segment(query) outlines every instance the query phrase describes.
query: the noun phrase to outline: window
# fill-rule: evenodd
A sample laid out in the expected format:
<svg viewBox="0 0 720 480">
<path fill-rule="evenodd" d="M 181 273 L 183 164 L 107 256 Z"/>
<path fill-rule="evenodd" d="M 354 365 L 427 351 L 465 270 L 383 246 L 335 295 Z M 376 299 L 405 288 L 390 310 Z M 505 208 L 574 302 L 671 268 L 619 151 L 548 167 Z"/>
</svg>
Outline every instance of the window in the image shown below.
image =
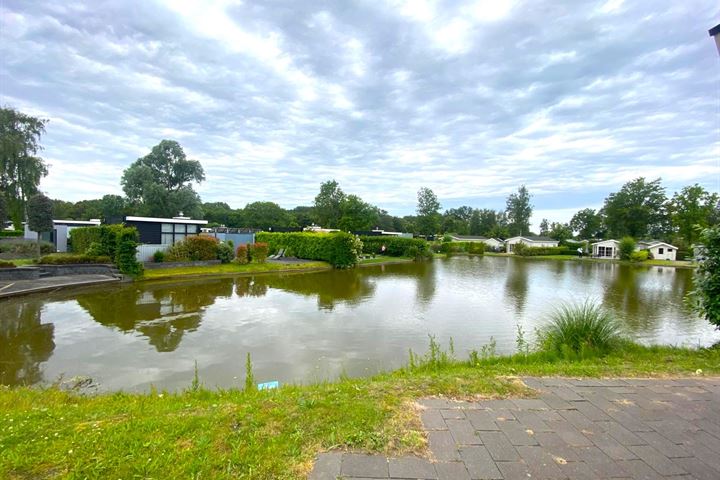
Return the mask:
<svg viewBox="0 0 720 480">
<path fill-rule="evenodd" d="M 664 248 L 660 247 L 658 250 L 659 255 L 660 254 L 664 254 Z"/>
<path fill-rule="evenodd" d="M 172 233 L 173 231 L 173 224 L 171 224 L 163 223 L 161 228 L 161 232 L 166 233 Z"/>
<path fill-rule="evenodd" d="M 163 233 L 162 236 L 161 243 L 164 245 L 169 245 L 173 243 L 173 234 L 171 233 Z"/>
<path fill-rule="evenodd" d="M 670 253 L 674 250 L 672 248 L 668 248 L 667 251 L 669 253 Z"/>
<path fill-rule="evenodd" d="M 186 225 L 184 224 L 176 224 L 175 223 L 174 228 L 175 233 L 185 233 L 186 231 Z"/>
<path fill-rule="evenodd" d="M 173 241 L 178 242 L 184 240 L 184 238 L 187 236 L 184 234 L 175 234 L 175 240 Z"/>
</svg>

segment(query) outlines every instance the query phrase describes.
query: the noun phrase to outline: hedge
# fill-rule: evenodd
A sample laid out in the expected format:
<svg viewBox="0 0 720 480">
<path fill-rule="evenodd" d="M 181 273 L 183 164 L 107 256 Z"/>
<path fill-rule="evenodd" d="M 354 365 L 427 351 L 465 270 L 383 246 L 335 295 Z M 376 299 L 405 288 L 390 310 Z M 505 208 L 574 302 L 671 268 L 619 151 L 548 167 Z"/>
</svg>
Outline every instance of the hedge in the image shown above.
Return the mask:
<svg viewBox="0 0 720 480">
<path fill-rule="evenodd" d="M 513 246 L 513 253 L 520 256 L 541 256 L 564 255 L 578 255 L 577 251 L 567 247 L 530 247 L 523 243 L 518 243 Z"/>
<path fill-rule="evenodd" d="M 142 266 L 136 258 L 139 235 L 135 227 L 127 227 L 120 224 L 73 228 L 70 232 L 70 242 L 72 251 L 80 256 L 93 257 L 110 257 L 111 263 L 115 263 L 123 274 L 137 276 L 142 273 Z"/>
<path fill-rule="evenodd" d="M 42 256 L 39 260 L 39 264 L 57 265 L 80 264 L 109 264 L 113 263 L 110 257 L 106 256 L 96 256 L 72 254 L 49 254 L 51 255 Z"/>
<path fill-rule="evenodd" d="M 485 251 L 485 244 L 482 242 L 444 242 L 440 244 L 439 251 L 442 253 L 461 253 L 478 254 L 482 255 Z"/>
<path fill-rule="evenodd" d="M 35 256 L 37 253 L 37 245 L 35 240 L 15 239 L 0 242 L 0 253 L 8 254 L 11 256 Z M 49 254 L 55 252 L 55 246 L 51 243 L 41 241 L 41 254 Z"/>
<path fill-rule="evenodd" d="M 256 242 L 255 244 L 249 245 L 248 253 L 250 260 L 256 263 L 264 263 L 268 257 L 269 247 L 267 243 L 261 242 Z"/>
<path fill-rule="evenodd" d="M 0 260 L 0 269 L 5 269 L 14 268 L 17 266 L 12 262 L 2 260 Z"/>
<path fill-rule="evenodd" d="M 23 235 L 23 231 L 19 231 L 19 230 L 16 231 L 0 230 L 0 238 L 11 238 L 22 237 Z"/>
<path fill-rule="evenodd" d="M 279 233 L 261 232 L 256 235 L 256 241 L 268 244 L 270 252 L 276 252 L 280 249 L 285 249 L 285 256 L 294 256 L 304 259 L 325 261 L 338 268 L 347 268 L 357 264 L 359 255 L 363 247 L 362 242 L 352 234 L 340 232 L 326 234 L 322 233 L 295 232 L 287 233 Z"/>
<path fill-rule="evenodd" d="M 183 240 L 175 243 L 168 249 L 165 260 L 171 262 L 176 261 L 199 261 L 214 260 L 218 258 L 218 251 L 220 242 L 217 238 L 208 236 L 188 236 Z"/>
<path fill-rule="evenodd" d="M 419 255 L 427 254 L 429 250 L 428 242 L 423 239 L 416 239 L 399 237 L 383 236 L 361 236 L 360 239 L 363 244 L 362 250 L 364 254 L 384 254 L 390 256 L 417 256 L 412 254 L 416 248 Z M 382 245 L 385 245 L 386 249 L 382 252 Z"/>
</svg>

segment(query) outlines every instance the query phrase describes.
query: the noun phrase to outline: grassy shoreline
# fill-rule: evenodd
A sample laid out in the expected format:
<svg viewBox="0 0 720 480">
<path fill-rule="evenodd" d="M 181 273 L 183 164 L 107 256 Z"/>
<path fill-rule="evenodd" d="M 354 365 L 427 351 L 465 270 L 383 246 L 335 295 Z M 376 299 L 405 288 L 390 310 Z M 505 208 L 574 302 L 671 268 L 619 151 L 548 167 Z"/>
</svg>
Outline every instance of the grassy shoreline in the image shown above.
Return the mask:
<svg viewBox="0 0 720 480">
<path fill-rule="evenodd" d="M 561 360 L 542 353 L 459 361 L 441 355 L 393 372 L 362 379 L 342 378 L 338 381 L 302 386 L 287 385 L 273 391 L 210 390 L 190 387 L 183 392 L 109 393 L 87 396 L 51 388 L 0 388 L 0 409 L 3 413 L 0 429 L 0 477 L 5 478 L 239 478 L 303 478 L 311 468 L 314 455 L 323 450 L 350 449 L 397 454 L 412 452 L 422 454 L 427 446 L 413 401 L 419 397 L 437 395 L 459 398 L 526 396 L 534 393 L 517 380 L 518 376 L 642 377 L 695 374 L 700 368 L 703 375 L 720 375 L 720 348 L 694 350 L 669 347 L 646 347 L 628 344 L 605 357 L 574 361 Z"/>
<path fill-rule="evenodd" d="M 593 263 L 611 263 L 636 266 L 666 266 L 676 268 L 697 268 L 697 265 L 687 261 L 652 260 L 648 260 L 641 262 L 635 262 L 616 259 L 605 259 L 586 257 L 579 257 L 575 255 L 544 255 L 540 256 L 536 256 L 518 257 L 530 260 L 545 260 L 568 261 L 573 261 Z M 486 256 L 505 257 L 518 258 L 517 255 L 505 253 L 485 252 Z"/>
</svg>

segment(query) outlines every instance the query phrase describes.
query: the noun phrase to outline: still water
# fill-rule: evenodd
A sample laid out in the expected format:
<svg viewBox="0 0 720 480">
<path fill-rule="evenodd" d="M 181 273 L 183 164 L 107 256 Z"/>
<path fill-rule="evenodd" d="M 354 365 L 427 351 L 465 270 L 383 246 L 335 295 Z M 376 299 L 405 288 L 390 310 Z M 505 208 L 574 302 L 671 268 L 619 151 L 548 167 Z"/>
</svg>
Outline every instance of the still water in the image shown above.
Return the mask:
<svg viewBox="0 0 720 480">
<path fill-rule="evenodd" d="M 171 283 L 144 283 L 100 288 L 0 301 L 0 384 L 47 383 L 79 375 L 91 377 L 102 390 L 147 390 L 152 385 L 173 390 L 190 386 L 196 361 L 201 381 L 208 387 L 242 386 L 246 351 L 251 353 L 257 381 L 304 382 L 332 378 L 342 374 L 357 376 L 398 367 L 406 361 L 408 349 L 424 353 L 431 333 L 445 345 L 452 336 L 458 357 L 495 339 L 498 353 L 510 353 L 514 351 L 517 324 L 531 335 L 559 301 L 596 299 L 622 319 L 630 336 L 644 343 L 707 345 L 720 340 L 720 333 L 685 309 L 683 298 L 691 287 L 692 271 L 665 267 L 636 267 L 614 264 L 532 260 L 501 257 L 470 258 L 459 257 L 428 262 L 366 267 L 353 270 L 206 279 Z"/>
</svg>

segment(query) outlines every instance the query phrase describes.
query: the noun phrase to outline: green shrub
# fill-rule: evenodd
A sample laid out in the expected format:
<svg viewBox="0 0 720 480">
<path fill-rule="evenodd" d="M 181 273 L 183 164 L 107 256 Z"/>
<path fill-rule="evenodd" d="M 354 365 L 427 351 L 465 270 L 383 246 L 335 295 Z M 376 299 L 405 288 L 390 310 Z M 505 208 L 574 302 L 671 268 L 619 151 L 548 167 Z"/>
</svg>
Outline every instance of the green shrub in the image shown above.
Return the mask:
<svg viewBox="0 0 720 480">
<path fill-rule="evenodd" d="M 137 261 L 137 249 L 139 238 L 138 230 L 134 227 L 121 227 L 117 232 L 115 263 L 118 267 L 121 273 L 136 277 L 142 275 L 143 271 L 143 265 Z"/>
<path fill-rule="evenodd" d="M 37 245 L 34 240 L 15 239 L 0 242 L 0 253 L 7 254 L 10 256 L 16 256 L 20 257 L 25 256 L 34 256 L 37 251 Z M 52 243 L 46 242 L 41 242 L 41 254 L 49 254 L 55 252 L 55 247 Z"/>
<path fill-rule="evenodd" d="M 622 331 L 620 325 L 609 312 L 597 304 L 587 301 L 580 304 L 564 304 L 557 308 L 551 317 L 550 323 L 538 331 L 538 341 L 541 350 L 550 353 L 566 358 L 584 358 L 608 353 L 618 347 L 623 342 Z"/>
<path fill-rule="evenodd" d="M 249 245 L 248 253 L 250 260 L 256 263 L 264 263 L 267 259 L 269 248 L 267 243 L 263 242 L 256 242 L 255 244 Z"/>
<path fill-rule="evenodd" d="M 153 257 L 153 261 L 156 263 L 163 263 L 165 260 L 165 252 L 161 250 L 158 250 L 154 252 Z"/>
<path fill-rule="evenodd" d="M 234 253 L 233 248 L 230 242 L 221 242 L 217 248 L 217 257 L 223 264 L 228 263 L 232 261 L 234 257 Z"/>
<path fill-rule="evenodd" d="M 69 232 L 70 238 L 69 244 L 70 244 L 72 252 L 80 254 L 85 253 L 89 250 L 92 244 L 101 244 L 101 226 L 93 226 L 89 227 L 82 227 L 74 228 Z"/>
<path fill-rule="evenodd" d="M 235 262 L 242 265 L 250 263 L 249 262 L 248 245 L 239 245 L 236 250 L 236 255 Z"/>
<path fill-rule="evenodd" d="M 1 260 L 0 261 L 0 269 L 16 268 L 16 265 L 12 262 Z"/>
<path fill-rule="evenodd" d="M 360 239 L 362 242 L 362 253 L 367 254 L 381 254 L 398 257 L 403 256 L 413 257 L 408 250 L 414 246 L 422 256 L 426 255 L 429 250 L 429 245 L 427 241 L 423 239 L 417 239 L 387 236 L 361 236 Z M 382 251 L 383 244 L 386 248 L 384 254 Z"/>
<path fill-rule="evenodd" d="M 118 246 L 118 238 L 125 226 L 121 224 L 113 224 L 111 225 L 102 225 L 96 226 L 75 228 L 70 231 L 70 245 L 72 252 L 79 254 L 96 255 L 106 255 L 115 258 Z"/>
<path fill-rule="evenodd" d="M 216 237 L 202 236 L 187 236 L 184 240 L 174 243 L 168 250 L 166 257 L 166 261 L 199 261 L 214 260 L 218 258 L 218 253 L 219 241 Z"/>
<path fill-rule="evenodd" d="M 630 260 L 632 255 L 635 250 L 636 246 L 635 240 L 631 237 L 624 237 L 620 240 L 618 249 L 619 251 L 619 256 L 621 260 Z"/>
<path fill-rule="evenodd" d="M 541 256 L 564 255 L 577 255 L 577 251 L 571 249 L 571 248 L 559 246 L 557 247 L 531 247 L 523 243 L 518 243 L 513 246 L 513 254 L 521 256 Z"/>
<path fill-rule="evenodd" d="M 477 254 L 481 255 L 484 254 L 486 247 L 485 243 L 481 242 L 466 242 L 466 251 L 471 254 Z"/>
<path fill-rule="evenodd" d="M 305 232 L 279 233 L 261 232 L 256 235 L 256 240 L 268 244 L 270 252 L 276 252 L 282 248 L 293 255 L 305 259 L 326 261 L 337 268 L 347 268 L 357 264 L 359 255 L 363 248 L 363 244 L 360 239 L 351 234 L 340 232 L 326 234 Z"/>
<path fill-rule="evenodd" d="M 7 231 L 9 230 L 0 230 L 0 238 L 5 238 L 22 237 L 24 232 L 19 230 Z"/>
<path fill-rule="evenodd" d="M 650 253 L 648 250 L 642 250 L 638 251 L 633 251 L 630 256 L 630 260 L 634 262 L 641 262 L 646 261 L 649 259 Z"/>
<path fill-rule="evenodd" d="M 701 232 L 700 243 L 705 246 L 702 255 L 698 258 L 699 264 L 693 277 L 695 287 L 689 296 L 693 308 L 698 314 L 717 327 L 720 327 L 720 226 L 707 227 Z"/>
<path fill-rule="evenodd" d="M 38 264 L 55 265 L 86 264 L 109 264 L 113 263 L 111 258 L 107 256 L 93 256 L 82 254 L 49 254 L 51 255 L 46 255 L 40 258 Z"/>
<path fill-rule="evenodd" d="M 92 256 L 96 256 L 105 255 L 106 253 L 99 242 L 92 242 L 88 248 L 84 253 L 85 255 Z"/>
</svg>

